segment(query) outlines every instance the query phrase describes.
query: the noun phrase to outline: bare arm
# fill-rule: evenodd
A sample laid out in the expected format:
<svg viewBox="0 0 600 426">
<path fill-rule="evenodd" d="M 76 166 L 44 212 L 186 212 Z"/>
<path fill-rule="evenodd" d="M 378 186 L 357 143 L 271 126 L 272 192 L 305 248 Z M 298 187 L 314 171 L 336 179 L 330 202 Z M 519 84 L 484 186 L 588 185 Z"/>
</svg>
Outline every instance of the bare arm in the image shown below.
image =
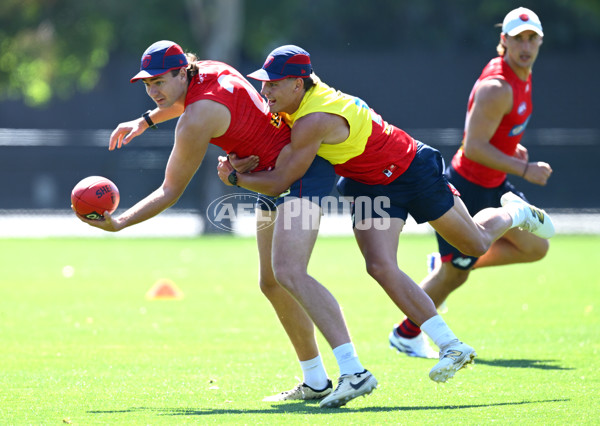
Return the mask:
<svg viewBox="0 0 600 426">
<path fill-rule="evenodd" d="M 340 125 L 345 126 L 345 120 L 337 116 L 323 113 L 313 113 L 299 119 L 294 125 L 291 134 L 291 142 L 282 149 L 277 159 L 274 170 L 242 174 L 238 174 L 238 186 L 267 195 L 278 196 L 304 175 L 312 163 L 321 144 L 326 143 L 337 130 Z M 219 167 L 219 178 L 228 185 L 227 177 L 232 169 L 228 162 L 220 162 Z"/>
<path fill-rule="evenodd" d="M 105 220 L 87 220 L 79 216 L 84 222 L 107 231 L 115 232 L 125 228 L 152 218 L 176 203 L 201 164 L 211 139 L 222 135 L 227 129 L 230 119 L 229 111 L 223 105 L 210 101 L 198 101 L 188 107 L 186 112 L 180 118 L 175 131 L 175 141 L 166 167 L 164 181 L 160 187 L 119 216 L 114 218 L 108 213 L 104 213 Z"/>
<path fill-rule="evenodd" d="M 149 126 L 145 119 L 140 116 L 139 118 L 126 122 L 120 123 L 114 131 L 111 134 L 109 142 L 109 150 L 113 150 L 129 143 L 133 138 L 142 134 Z M 155 108 L 149 115 L 152 121 L 157 124 L 181 116 L 184 110 L 183 106 L 179 104 L 175 104 L 168 108 Z"/>
<path fill-rule="evenodd" d="M 543 162 L 528 162 L 527 150 L 523 146 L 519 145 L 514 156 L 507 155 L 489 143 L 490 140 L 496 131 L 504 115 L 510 112 L 513 101 L 512 90 L 509 84 L 501 80 L 492 79 L 484 82 L 479 86 L 475 94 L 474 103 L 466 122 L 466 135 L 464 145 L 464 153 L 467 158 L 491 168 L 522 177 L 534 184 L 545 185 L 552 171 L 549 165 Z"/>
<path fill-rule="evenodd" d="M 510 112 L 512 105 L 512 90 L 509 84 L 500 80 L 488 80 L 480 84 L 475 94 L 474 103 L 467 119 L 464 147 L 464 153 L 470 159 L 491 168 L 514 174 L 521 174 L 525 168 L 526 162 L 505 154 L 489 143 L 490 140 L 496 131 L 504 115 Z"/>
</svg>

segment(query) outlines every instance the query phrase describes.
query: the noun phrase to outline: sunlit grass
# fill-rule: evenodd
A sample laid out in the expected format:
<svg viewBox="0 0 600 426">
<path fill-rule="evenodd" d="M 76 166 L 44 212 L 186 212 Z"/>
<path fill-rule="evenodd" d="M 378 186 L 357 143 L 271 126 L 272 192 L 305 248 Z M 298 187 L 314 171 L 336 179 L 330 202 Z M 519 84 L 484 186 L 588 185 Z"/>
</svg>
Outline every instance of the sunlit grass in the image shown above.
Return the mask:
<svg viewBox="0 0 600 426">
<path fill-rule="evenodd" d="M 476 270 L 467 284 L 451 295 L 446 320 L 460 338 L 475 347 L 479 355 L 473 368 L 460 372 L 447 385 L 434 384 L 426 376 L 434 361 L 404 357 L 388 349 L 387 333 L 402 315 L 365 271 L 357 245 L 352 238 L 320 238 L 310 265 L 311 273 L 331 290 L 342 306 L 362 363 L 375 374 L 381 386 L 369 397 L 356 399 L 341 409 L 324 411 L 315 402 L 262 403 L 263 396 L 293 387 L 301 373 L 293 351 L 269 304 L 258 288 L 256 244 L 254 240 L 228 237 L 204 237 L 196 239 L 96 239 L 0 240 L 0 343 L 2 350 L 0 384 L 0 424 L 165 424 L 440 424 L 534 423 L 545 424 L 594 424 L 600 415 L 597 400 L 600 390 L 600 280 L 594 266 L 600 263 L 600 237 L 561 236 L 554 238 L 548 258 L 533 264 Z M 425 274 L 425 254 L 436 247 L 432 236 L 401 236 L 399 255 L 400 266 L 418 281 Z M 159 279 L 170 279 L 184 292 L 183 300 L 146 300 L 146 291 Z M 319 342 L 330 377 L 335 381 L 338 371 L 330 349 L 319 334 Z"/>
</svg>

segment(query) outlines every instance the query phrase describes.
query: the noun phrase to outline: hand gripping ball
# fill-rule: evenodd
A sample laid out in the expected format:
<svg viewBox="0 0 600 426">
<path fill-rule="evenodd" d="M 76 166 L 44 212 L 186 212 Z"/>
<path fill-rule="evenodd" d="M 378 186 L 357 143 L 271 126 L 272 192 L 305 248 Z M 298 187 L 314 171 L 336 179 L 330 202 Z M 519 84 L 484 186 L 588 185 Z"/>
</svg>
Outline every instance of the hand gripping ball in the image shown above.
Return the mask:
<svg viewBox="0 0 600 426">
<path fill-rule="evenodd" d="M 113 213 L 118 206 L 120 199 L 120 195 L 117 186 L 110 180 L 101 176 L 90 176 L 77 183 L 73 189 L 71 195 L 71 202 L 74 210 L 80 215 L 88 219 L 95 220 L 102 219 L 105 211 Z"/>
</svg>

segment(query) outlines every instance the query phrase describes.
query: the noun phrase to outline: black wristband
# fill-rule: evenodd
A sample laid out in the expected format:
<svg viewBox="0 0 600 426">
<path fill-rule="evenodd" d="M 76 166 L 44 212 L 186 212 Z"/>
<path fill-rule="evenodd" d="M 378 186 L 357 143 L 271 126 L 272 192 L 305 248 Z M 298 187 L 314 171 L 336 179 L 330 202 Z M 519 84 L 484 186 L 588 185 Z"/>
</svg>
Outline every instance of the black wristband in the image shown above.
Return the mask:
<svg viewBox="0 0 600 426">
<path fill-rule="evenodd" d="M 149 128 L 153 129 L 157 129 L 158 128 L 156 124 L 154 123 L 150 117 L 151 110 L 147 110 L 142 116 L 148 124 Z"/>
<path fill-rule="evenodd" d="M 228 176 L 228 181 L 234 186 L 238 186 L 237 183 L 238 179 L 237 175 L 237 171 L 234 169 Z"/>
</svg>

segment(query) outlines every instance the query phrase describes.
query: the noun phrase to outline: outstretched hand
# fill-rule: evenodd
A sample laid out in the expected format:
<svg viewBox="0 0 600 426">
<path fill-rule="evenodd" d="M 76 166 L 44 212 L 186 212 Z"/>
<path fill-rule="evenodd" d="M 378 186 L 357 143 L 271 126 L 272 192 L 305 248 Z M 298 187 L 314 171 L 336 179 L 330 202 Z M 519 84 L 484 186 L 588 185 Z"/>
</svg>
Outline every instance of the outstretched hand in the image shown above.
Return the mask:
<svg viewBox="0 0 600 426">
<path fill-rule="evenodd" d="M 133 138 L 142 134 L 148 127 L 148 125 L 142 117 L 128 122 L 120 123 L 114 131 L 111 134 L 109 142 L 109 150 L 114 150 L 116 148 L 120 149 L 124 145 L 128 144 Z"/>
<path fill-rule="evenodd" d="M 71 207 L 76 214 L 76 215 L 81 221 L 86 223 L 91 226 L 104 230 L 108 232 L 117 232 L 120 228 L 119 229 L 117 222 L 113 219 L 111 214 L 107 211 L 103 213 L 103 218 L 91 220 L 77 213 L 72 205 Z"/>
</svg>

